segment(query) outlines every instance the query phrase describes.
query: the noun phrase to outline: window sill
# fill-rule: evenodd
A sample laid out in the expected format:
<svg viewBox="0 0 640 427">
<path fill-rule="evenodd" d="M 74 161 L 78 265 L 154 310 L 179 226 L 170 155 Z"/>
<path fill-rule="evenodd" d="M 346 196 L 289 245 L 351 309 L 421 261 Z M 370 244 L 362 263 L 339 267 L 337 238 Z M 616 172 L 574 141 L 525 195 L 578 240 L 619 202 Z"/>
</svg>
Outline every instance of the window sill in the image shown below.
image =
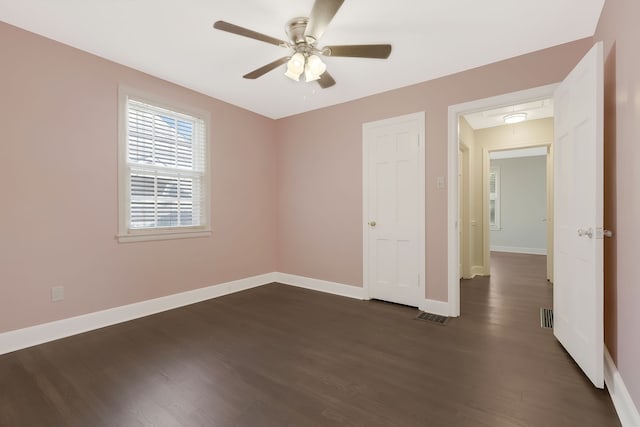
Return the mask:
<svg viewBox="0 0 640 427">
<path fill-rule="evenodd" d="M 118 234 L 116 237 L 119 243 L 125 243 L 145 241 L 166 240 L 192 238 L 209 237 L 211 234 L 211 229 L 179 230 L 173 229 L 171 230 L 147 230 L 125 234 Z"/>
</svg>

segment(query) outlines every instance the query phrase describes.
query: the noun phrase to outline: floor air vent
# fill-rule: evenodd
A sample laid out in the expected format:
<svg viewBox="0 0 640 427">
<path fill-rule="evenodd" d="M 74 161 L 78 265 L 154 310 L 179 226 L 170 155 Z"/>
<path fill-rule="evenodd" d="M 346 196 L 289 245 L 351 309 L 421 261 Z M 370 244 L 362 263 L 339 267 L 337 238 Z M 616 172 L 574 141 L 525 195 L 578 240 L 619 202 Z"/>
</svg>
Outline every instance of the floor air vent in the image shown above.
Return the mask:
<svg viewBox="0 0 640 427">
<path fill-rule="evenodd" d="M 553 329 L 553 310 L 551 309 L 544 308 L 540 308 L 540 324 L 541 328 L 552 329 Z"/>
<path fill-rule="evenodd" d="M 416 319 L 428 321 L 441 325 L 447 324 L 446 323 L 449 317 L 434 314 L 425 312 L 420 312 Z"/>
</svg>

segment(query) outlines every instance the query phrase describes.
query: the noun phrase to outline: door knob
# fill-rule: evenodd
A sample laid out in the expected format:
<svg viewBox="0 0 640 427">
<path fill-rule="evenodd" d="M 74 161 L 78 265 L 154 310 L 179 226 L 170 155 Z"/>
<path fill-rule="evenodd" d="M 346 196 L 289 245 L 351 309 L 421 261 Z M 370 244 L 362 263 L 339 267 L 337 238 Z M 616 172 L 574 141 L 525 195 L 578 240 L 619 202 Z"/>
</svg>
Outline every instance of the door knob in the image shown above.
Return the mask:
<svg viewBox="0 0 640 427">
<path fill-rule="evenodd" d="M 373 221 L 369 221 L 368 224 L 369 226 L 374 227 L 376 226 L 376 222 L 374 219 Z"/>
<path fill-rule="evenodd" d="M 578 236 L 582 237 L 585 236 L 591 238 L 593 237 L 593 229 L 591 228 L 587 229 L 579 229 L 577 230 L 578 234 Z"/>
</svg>

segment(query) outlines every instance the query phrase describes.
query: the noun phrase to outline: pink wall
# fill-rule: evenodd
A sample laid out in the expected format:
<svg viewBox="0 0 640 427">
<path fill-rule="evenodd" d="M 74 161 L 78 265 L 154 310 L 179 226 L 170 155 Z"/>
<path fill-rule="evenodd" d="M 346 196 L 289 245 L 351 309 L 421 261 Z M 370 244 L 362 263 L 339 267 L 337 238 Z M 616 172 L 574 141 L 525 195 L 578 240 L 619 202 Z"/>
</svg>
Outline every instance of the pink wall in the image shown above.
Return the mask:
<svg viewBox="0 0 640 427">
<path fill-rule="evenodd" d="M 3 183 L 0 216 L 0 332 L 274 271 L 276 266 L 274 250 L 276 239 L 275 195 L 277 182 L 273 170 L 275 159 L 275 123 L 271 120 L 5 24 L 0 22 L 0 179 Z M 206 238 L 120 244 L 114 239 L 117 229 L 117 100 L 119 83 L 211 112 L 212 217 L 213 235 Z M 65 302 L 50 303 L 50 287 L 64 284 L 66 291 Z"/>
<path fill-rule="evenodd" d="M 640 3 L 636 0 L 607 0 L 594 38 L 605 42 L 605 227 L 615 232 L 614 238 L 605 240 L 605 342 L 637 407 L 640 408 L 640 336 L 637 329 L 640 324 L 640 288 L 638 279 L 637 258 L 640 251 L 640 225 L 638 221 L 640 214 L 640 60 L 638 53 L 638 44 L 640 36 L 637 19 L 640 15 Z"/>
<path fill-rule="evenodd" d="M 363 123 L 420 111 L 426 111 L 426 201 L 427 267 L 426 298 L 447 301 L 447 191 L 436 189 L 436 176 L 447 176 L 447 122 L 448 106 L 456 104 L 561 81 L 593 44 L 589 38 L 415 85 L 332 107 L 279 120 L 277 124 L 279 197 L 278 202 L 278 271 L 358 286 L 362 286 L 362 143 L 361 128 Z"/>
<path fill-rule="evenodd" d="M 560 81 L 593 44 L 590 38 L 420 84 L 274 122 L 244 110 L 10 26 L 0 22 L 0 161 L 0 178 L 4 183 L 0 216 L 0 332 L 60 319 L 263 273 L 278 271 L 358 286 L 362 286 L 362 190 L 361 127 L 363 123 L 418 111 L 427 111 L 427 298 L 447 300 L 446 253 L 446 190 L 436 190 L 436 176 L 447 176 L 447 106 Z M 119 83 L 212 112 L 212 237 L 206 238 L 123 244 L 117 244 L 117 90 Z M 640 408 L 640 341 L 635 330 L 640 322 L 640 289 L 636 282 L 635 256 L 640 250 L 636 237 L 640 234 L 640 168 L 640 61 L 636 53 L 640 33 L 633 18 L 640 16 L 640 4 L 634 0 L 607 0 L 595 37 L 605 41 L 605 226 L 617 233 L 605 245 L 605 292 L 606 342 L 636 404 Z M 66 301 L 50 303 L 50 286 L 65 285 Z"/>
</svg>

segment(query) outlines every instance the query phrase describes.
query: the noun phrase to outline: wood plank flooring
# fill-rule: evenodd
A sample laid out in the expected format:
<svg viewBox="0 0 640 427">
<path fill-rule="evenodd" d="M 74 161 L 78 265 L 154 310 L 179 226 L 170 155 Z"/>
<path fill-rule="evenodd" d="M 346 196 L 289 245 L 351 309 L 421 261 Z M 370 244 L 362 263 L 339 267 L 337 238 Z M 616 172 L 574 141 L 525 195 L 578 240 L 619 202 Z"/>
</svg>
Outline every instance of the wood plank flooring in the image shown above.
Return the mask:
<svg viewBox="0 0 640 427">
<path fill-rule="evenodd" d="M 461 281 L 462 316 L 442 326 L 415 319 L 418 310 L 383 302 L 354 300 L 276 284 L 270 285 L 0 356 L 0 426 L 468 426 L 620 426 L 607 392 L 593 388 L 549 331 L 539 327 L 539 307 L 551 307 L 551 287 L 544 278 L 544 256 L 492 254 L 492 277 Z"/>
</svg>

